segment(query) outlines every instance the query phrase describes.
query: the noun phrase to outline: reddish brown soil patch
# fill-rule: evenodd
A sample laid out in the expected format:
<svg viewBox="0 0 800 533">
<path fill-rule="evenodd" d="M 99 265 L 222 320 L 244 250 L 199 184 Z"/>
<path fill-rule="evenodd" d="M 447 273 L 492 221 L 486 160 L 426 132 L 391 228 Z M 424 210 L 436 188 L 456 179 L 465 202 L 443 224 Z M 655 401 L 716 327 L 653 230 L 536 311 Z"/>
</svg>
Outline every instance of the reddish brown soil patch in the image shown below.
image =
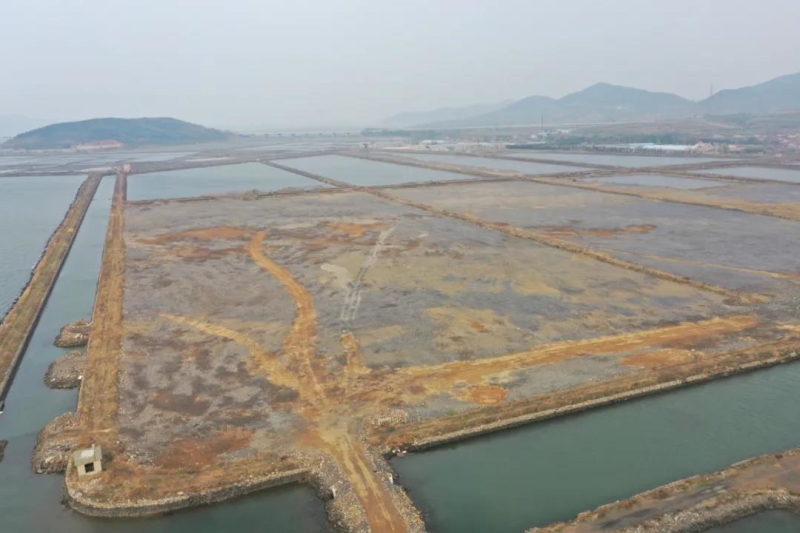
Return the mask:
<svg viewBox="0 0 800 533">
<path fill-rule="evenodd" d="M 220 227 L 203 228 L 171 233 L 165 233 L 152 239 L 143 239 L 139 241 L 145 244 L 163 244 L 192 238 L 201 240 L 222 239 L 233 239 L 244 240 L 248 239 L 252 236 L 253 231 L 247 228 L 239 228 L 227 226 L 218 226 Z"/>
<path fill-rule="evenodd" d="M 696 360 L 700 356 L 695 352 L 687 350 L 666 349 L 634 355 L 625 358 L 620 362 L 623 364 L 645 368 L 652 368 L 666 365 L 679 364 Z"/>
<path fill-rule="evenodd" d="M 188 261 L 195 262 L 204 262 L 211 259 L 217 259 L 230 254 L 244 253 L 245 251 L 244 247 L 232 247 L 214 250 L 208 248 L 188 245 L 184 245 L 175 251 L 175 255 Z"/>
<path fill-rule="evenodd" d="M 479 322 L 475 321 L 471 323 L 471 327 L 477 331 L 483 333 L 487 332 L 488 328 L 484 325 Z"/>
<path fill-rule="evenodd" d="M 382 223 L 369 223 L 361 224 L 348 222 L 334 221 L 329 221 L 325 223 L 325 227 L 337 233 L 344 234 L 353 238 L 360 238 L 369 232 L 380 231 L 386 228 L 386 224 Z"/>
<path fill-rule="evenodd" d="M 468 388 L 464 391 L 454 394 L 457 398 L 482 405 L 493 405 L 501 403 L 506 399 L 508 391 L 503 387 L 488 385 L 482 385 Z"/>
<path fill-rule="evenodd" d="M 219 460 L 218 456 L 224 454 L 243 449 L 249 445 L 252 438 L 252 430 L 241 428 L 229 428 L 221 431 L 212 437 L 201 440 L 187 438 L 173 442 L 166 451 L 157 457 L 154 462 L 158 466 L 170 468 L 190 468 L 190 467 L 216 464 Z"/>
</svg>

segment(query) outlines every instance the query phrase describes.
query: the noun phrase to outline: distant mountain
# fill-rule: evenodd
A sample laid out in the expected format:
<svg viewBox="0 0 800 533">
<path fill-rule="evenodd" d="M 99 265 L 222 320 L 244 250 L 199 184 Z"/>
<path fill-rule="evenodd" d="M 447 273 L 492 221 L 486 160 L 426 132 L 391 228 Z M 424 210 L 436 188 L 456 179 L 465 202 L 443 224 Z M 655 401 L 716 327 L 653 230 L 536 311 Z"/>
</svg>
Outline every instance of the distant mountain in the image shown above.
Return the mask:
<svg viewBox="0 0 800 533">
<path fill-rule="evenodd" d="M 780 77 L 757 85 L 737 89 L 720 91 L 698 104 L 702 109 L 706 109 L 708 113 L 721 114 L 747 113 L 752 114 L 762 114 L 780 111 L 800 110 L 800 73 Z"/>
<path fill-rule="evenodd" d="M 12 137 L 20 133 L 45 125 L 45 121 L 38 120 L 23 116 L 17 115 L 0 115 L 0 137 Z"/>
<path fill-rule="evenodd" d="M 669 93 L 654 92 L 602 83 L 598 83 L 586 89 L 566 96 L 559 100 L 553 112 L 554 120 L 582 120 L 592 122 L 616 121 L 643 118 L 653 118 L 691 112 L 694 102 Z"/>
<path fill-rule="evenodd" d="M 381 122 L 380 126 L 390 128 L 401 128 L 412 127 L 427 123 L 444 121 L 468 119 L 506 107 L 512 101 L 505 101 L 494 104 L 482 104 L 463 107 L 450 107 L 418 112 L 405 112 L 394 115 Z"/>
<path fill-rule="evenodd" d="M 487 113 L 473 119 L 472 121 L 479 120 L 479 125 L 489 125 L 502 124 L 506 125 L 539 123 L 541 119 L 542 115 L 550 113 L 553 108 L 557 103 L 557 100 L 543 96 L 530 96 L 513 103 L 501 109 Z M 460 121 L 449 121 L 448 124 L 460 124 L 468 123 L 468 120 Z"/>
<path fill-rule="evenodd" d="M 427 128 L 539 124 L 543 117 L 545 124 L 580 122 L 607 122 L 658 118 L 680 114 L 690 114 L 695 102 L 667 93 L 660 93 L 602 83 L 598 83 L 578 92 L 570 94 L 560 99 L 538 96 L 531 96 L 498 110 L 465 120 L 441 122 L 426 124 Z"/>
<path fill-rule="evenodd" d="M 97 143 L 111 145 L 119 143 L 125 146 L 162 145 L 204 142 L 224 140 L 235 135 L 171 118 L 143 118 L 133 119 L 111 118 L 102 118 L 82 121 L 54 124 L 20 134 L 10 140 L 3 143 L 2 147 L 16 149 L 67 149 L 83 144 Z"/>
<path fill-rule="evenodd" d="M 421 128 L 431 129 L 526 125 L 535 125 L 544 120 L 545 125 L 601 123 L 676 118 L 702 114 L 761 114 L 779 111 L 800 110 L 800 73 L 780 77 L 752 87 L 722 91 L 701 102 L 695 102 L 670 93 L 654 92 L 603 83 L 598 83 L 578 92 L 557 99 L 541 96 L 531 96 L 501 108 L 475 116 L 433 121 L 417 126 Z"/>
</svg>

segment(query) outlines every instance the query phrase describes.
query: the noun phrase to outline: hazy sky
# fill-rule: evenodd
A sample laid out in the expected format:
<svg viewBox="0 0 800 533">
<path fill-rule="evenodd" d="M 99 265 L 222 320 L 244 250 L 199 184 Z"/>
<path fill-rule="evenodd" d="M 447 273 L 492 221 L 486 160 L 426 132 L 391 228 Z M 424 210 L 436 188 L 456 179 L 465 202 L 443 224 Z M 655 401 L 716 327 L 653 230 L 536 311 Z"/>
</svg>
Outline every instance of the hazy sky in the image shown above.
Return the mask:
<svg viewBox="0 0 800 533">
<path fill-rule="evenodd" d="M 800 70 L 800 0 L 527 0 L 515 1 L 493 0 L 0 0 L 0 114 L 16 114 L 51 120 L 69 120 L 102 116 L 172 116 L 211 125 L 264 127 L 359 126 L 374 123 L 394 112 L 500 101 L 537 94 L 559 97 L 599 81 L 673 92 L 692 99 L 707 96 L 711 83 L 718 89 L 748 85 Z"/>
</svg>

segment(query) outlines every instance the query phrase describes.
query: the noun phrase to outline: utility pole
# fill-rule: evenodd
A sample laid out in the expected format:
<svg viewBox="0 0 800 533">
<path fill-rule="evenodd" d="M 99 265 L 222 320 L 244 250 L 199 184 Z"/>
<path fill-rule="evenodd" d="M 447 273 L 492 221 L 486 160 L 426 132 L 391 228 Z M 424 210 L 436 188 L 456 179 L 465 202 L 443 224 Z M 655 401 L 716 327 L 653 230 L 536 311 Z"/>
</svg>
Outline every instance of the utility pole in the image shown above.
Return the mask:
<svg viewBox="0 0 800 533">
<path fill-rule="evenodd" d="M 712 109 L 712 104 L 711 97 L 713 96 L 714 92 L 714 87 L 713 82 L 710 86 L 709 97 L 707 111 L 707 115 L 711 115 Z"/>
</svg>

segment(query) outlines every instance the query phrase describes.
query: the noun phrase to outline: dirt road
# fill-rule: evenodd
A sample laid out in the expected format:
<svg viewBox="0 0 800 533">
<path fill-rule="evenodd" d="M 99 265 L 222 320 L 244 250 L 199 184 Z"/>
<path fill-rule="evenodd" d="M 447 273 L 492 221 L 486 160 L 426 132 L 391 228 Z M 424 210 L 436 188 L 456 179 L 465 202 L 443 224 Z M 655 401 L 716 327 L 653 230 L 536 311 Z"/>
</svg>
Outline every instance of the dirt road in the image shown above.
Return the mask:
<svg viewBox="0 0 800 533">
<path fill-rule="evenodd" d="M 121 173 L 117 176 L 115 186 L 93 316 L 93 330 L 87 349 L 88 361 L 86 374 L 91 378 L 83 381 L 80 391 L 77 414 L 80 426 L 90 432 L 112 430 L 115 426 L 118 404 L 118 387 L 119 361 L 122 343 L 122 314 L 124 287 L 125 257 L 123 238 L 124 221 L 123 214 L 127 188 L 127 175 Z"/>
</svg>

